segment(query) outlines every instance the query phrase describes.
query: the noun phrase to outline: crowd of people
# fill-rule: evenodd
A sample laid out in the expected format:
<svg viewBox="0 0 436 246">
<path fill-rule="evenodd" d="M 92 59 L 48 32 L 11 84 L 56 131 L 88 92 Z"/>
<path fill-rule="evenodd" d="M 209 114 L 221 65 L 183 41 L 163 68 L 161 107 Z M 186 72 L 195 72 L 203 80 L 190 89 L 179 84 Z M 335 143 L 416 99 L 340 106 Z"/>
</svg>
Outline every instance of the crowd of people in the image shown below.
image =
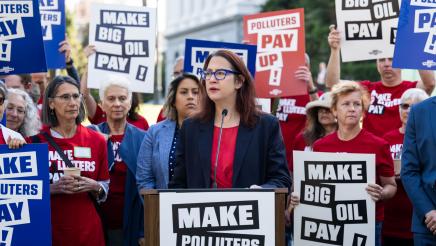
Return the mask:
<svg viewBox="0 0 436 246">
<path fill-rule="evenodd" d="M 27 143 L 47 143 L 49 147 L 52 238 L 53 245 L 144 245 L 143 205 L 138 191 L 145 189 L 190 188 L 287 188 L 292 191 L 293 162 L 293 150 L 327 152 L 366 153 L 375 155 L 376 182 L 367 185 L 366 191 L 376 204 L 375 225 L 376 245 L 428 245 L 436 245 L 436 170 L 436 158 L 431 154 L 436 146 L 432 124 L 436 117 L 432 99 L 427 99 L 435 87 L 434 71 L 420 71 L 421 82 L 402 81 L 400 69 L 392 68 L 392 58 L 378 59 L 376 63 L 380 78 L 378 82 L 362 81 L 340 81 L 340 32 L 331 27 L 328 39 L 331 51 L 329 62 L 318 77 L 319 87 L 313 82 L 308 55 L 304 65 L 297 68 L 294 77 L 307 83 L 307 94 L 272 100 L 277 106 L 276 116 L 259 111 L 256 107 L 254 81 L 243 61 L 234 53 L 224 50 L 215 51 L 206 59 L 201 78 L 183 71 L 183 58 L 177 59 L 165 103 L 156 124 L 149 126 L 145 118 L 137 113 L 140 98 L 133 91 L 127 78 L 115 77 L 101 82 L 98 103 L 89 92 L 86 73 L 80 76 L 74 67 L 68 42 L 61 42 L 61 51 L 65 52 L 68 76 L 57 76 L 50 81 L 45 73 L 12 75 L 3 76 L 0 86 L 0 118 L 5 118 L 0 129 L 0 143 L 15 148 Z M 285 214 L 288 227 L 292 225 L 292 209 L 299 204 L 299 197 L 291 193 Z M 80 174 L 66 174 L 69 168 L 80 168 Z M 92 45 L 86 50 L 86 56 L 92 55 L 96 50 Z M 92 125 L 85 127 L 82 123 L 87 116 Z M 293 106 L 303 110 L 289 109 L 290 100 Z"/>
</svg>

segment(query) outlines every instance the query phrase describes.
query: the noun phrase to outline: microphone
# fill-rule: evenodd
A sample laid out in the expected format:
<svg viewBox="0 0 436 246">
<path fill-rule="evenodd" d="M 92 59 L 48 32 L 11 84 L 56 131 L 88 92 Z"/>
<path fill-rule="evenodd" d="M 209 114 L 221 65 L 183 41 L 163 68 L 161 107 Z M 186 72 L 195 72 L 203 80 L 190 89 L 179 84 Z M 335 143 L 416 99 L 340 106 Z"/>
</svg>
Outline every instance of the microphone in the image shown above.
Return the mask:
<svg viewBox="0 0 436 246">
<path fill-rule="evenodd" d="M 217 185 L 216 178 L 217 172 L 218 160 L 220 149 L 222 133 L 223 125 L 225 116 L 228 114 L 228 110 L 227 109 L 223 109 L 222 112 L 222 117 L 220 126 L 220 130 L 218 140 L 218 144 L 215 159 L 214 169 L 214 173 L 213 188 L 217 189 Z"/>
</svg>

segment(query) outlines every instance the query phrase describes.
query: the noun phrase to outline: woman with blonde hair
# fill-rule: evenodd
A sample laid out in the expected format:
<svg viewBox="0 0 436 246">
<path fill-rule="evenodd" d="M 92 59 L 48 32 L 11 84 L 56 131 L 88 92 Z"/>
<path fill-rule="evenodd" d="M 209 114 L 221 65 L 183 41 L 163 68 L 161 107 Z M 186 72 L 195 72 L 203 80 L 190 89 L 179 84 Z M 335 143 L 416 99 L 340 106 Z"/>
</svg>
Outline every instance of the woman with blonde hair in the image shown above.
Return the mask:
<svg viewBox="0 0 436 246">
<path fill-rule="evenodd" d="M 332 111 L 338 122 L 338 130 L 327 136 L 316 141 L 313 146 L 314 152 L 353 153 L 375 154 L 376 184 L 369 183 L 366 190 L 376 204 L 376 209 L 375 246 L 381 245 L 381 236 L 382 224 L 384 217 L 384 200 L 394 197 L 396 190 L 396 185 L 394 177 L 393 161 L 390 152 L 388 143 L 383 139 L 362 128 L 360 122 L 369 104 L 369 98 L 368 93 L 362 86 L 355 82 L 350 81 L 340 83 L 334 86 L 332 90 Z M 299 198 L 293 194 L 291 203 L 294 205 L 298 204 Z"/>
</svg>

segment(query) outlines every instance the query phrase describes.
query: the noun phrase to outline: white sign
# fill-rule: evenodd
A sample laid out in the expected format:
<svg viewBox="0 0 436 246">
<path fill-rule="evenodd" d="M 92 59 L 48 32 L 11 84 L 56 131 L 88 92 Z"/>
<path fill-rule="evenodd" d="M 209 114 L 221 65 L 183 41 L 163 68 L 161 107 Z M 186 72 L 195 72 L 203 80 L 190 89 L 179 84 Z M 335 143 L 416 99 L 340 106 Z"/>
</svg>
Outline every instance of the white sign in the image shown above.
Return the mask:
<svg viewBox="0 0 436 246">
<path fill-rule="evenodd" d="M 389 58 L 393 57 L 400 6 L 400 0 L 336 0 L 336 14 L 338 29 L 342 33 L 341 48 L 342 60 L 345 62 L 376 59 L 381 58 Z"/>
<path fill-rule="evenodd" d="M 368 154 L 327 153 L 294 151 L 294 190 L 300 198 L 300 204 L 294 209 L 294 245 L 302 246 L 307 245 L 315 246 L 320 245 L 375 245 L 375 203 L 367 193 L 365 189 L 368 183 L 375 183 L 375 155 Z"/>
<path fill-rule="evenodd" d="M 232 245 L 241 245 L 260 246 L 275 245 L 275 218 L 274 191 L 250 191 L 244 192 L 222 191 L 214 192 L 160 192 L 160 245 L 195 246 L 205 245 L 209 246 Z"/>
<path fill-rule="evenodd" d="M 156 31 L 156 9 L 144 7 L 132 7 L 117 5 L 111 5 L 97 4 L 92 6 L 92 17 L 90 25 L 89 43 L 96 46 L 96 53 L 89 57 L 88 72 L 89 70 L 88 85 L 89 88 L 99 88 L 101 83 L 112 74 L 127 77 L 132 83 L 131 89 L 136 92 L 149 93 L 153 93 L 154 83 Z"/>
</svg>

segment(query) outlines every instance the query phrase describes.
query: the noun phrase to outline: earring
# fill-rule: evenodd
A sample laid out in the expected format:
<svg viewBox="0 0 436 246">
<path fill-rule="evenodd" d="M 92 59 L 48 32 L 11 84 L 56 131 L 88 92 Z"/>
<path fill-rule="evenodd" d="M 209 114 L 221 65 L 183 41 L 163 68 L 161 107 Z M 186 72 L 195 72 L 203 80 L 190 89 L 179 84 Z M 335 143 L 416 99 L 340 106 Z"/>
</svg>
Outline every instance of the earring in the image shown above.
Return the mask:
<svg viewBox="0 0 436 246">
<path fill-rule="evenodd" d="M 50 115 L 55 115 L 54 109 L 50 109 Z"/>
</svg>

